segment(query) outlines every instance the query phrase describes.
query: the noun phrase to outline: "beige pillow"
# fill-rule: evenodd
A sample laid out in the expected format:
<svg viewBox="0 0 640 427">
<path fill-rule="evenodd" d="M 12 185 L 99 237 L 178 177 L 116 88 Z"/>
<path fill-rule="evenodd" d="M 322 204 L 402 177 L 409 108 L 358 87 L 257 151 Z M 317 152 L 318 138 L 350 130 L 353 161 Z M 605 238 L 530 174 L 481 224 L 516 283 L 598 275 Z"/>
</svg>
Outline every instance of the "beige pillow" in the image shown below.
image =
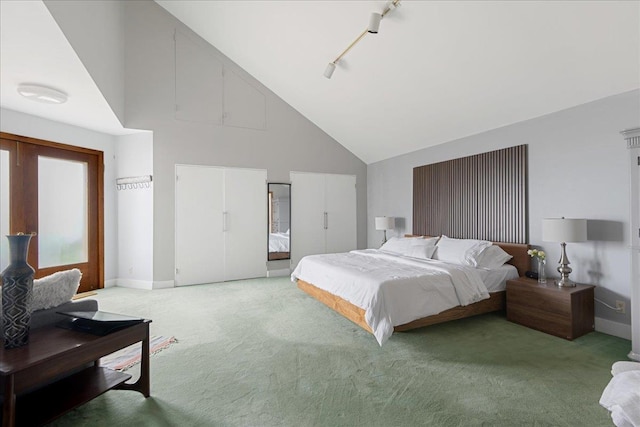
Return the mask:
<svg viewBox="0 0 640 427">
<path fill-rule="evenodd" d="M 77 291 L 82 274 L 78 268 L 69 270 L 58 272 L 40 279 L 34 279 L 33 294 L 31 308 L 33 311 L 55 307 L 70 301 Z"/>
<path fill-rule="evenodd" d="M 34 279 L 31 306 L 31 311 L 33 311 L 55 307 L 70 301 L 77 291 L 82 274 L 78 268 L 69 270 L 58 272 L 40 279 Z M 2 312 L 1 293 L 0 294 L 0 316 Z"/>
</svg>

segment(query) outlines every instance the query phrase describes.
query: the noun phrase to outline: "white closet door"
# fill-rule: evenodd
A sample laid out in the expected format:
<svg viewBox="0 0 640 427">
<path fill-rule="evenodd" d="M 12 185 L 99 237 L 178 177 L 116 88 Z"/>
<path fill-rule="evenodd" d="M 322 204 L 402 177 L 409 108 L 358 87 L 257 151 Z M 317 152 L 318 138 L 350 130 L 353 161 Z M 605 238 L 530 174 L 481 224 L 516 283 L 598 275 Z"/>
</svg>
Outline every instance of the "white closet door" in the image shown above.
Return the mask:
<svg viewBox="0 0 640 427">
<path fill-rule="evenodd" d="M 328 220 L 326 232 L 326 253 L 334 253 L 347 252 L 357 248 L 356 207 L 356 177 L 351 175 L 340 175 L 328 174 L 326 177 L 326 193 L 325 204 Z"/>
<path fill-rule="evenodd" d="M 178 165 L 176 169 L 175 248 L 175 264 L 176 268 L 175 283 L 178 286 L 224 281 L 224 248 L 222 227 L 223 197 L 223 169 L 211 167 Z"/>
<path fill-rule="evenodd" d="M 225 198 L 224 215 L 225 231 L 224 235 L 225 249 L 225 280 L 234 280 L 266 276 L 267 241 L 266 236 L 267 230 L 267 190 L 266 183 L 267 175 L 265 170 L 237 169 L 227 168 L 225 172 Z"/>
<path fill-rule="evenodd" d="M 291 184 L 291 252 L 292 268 L 296 267 L 300 259 L 307 255 L 325 253 L 325 211 L 324 207 L 325 187 L 325 174 L 299 173 L 291 172 Z"/>
</svg>

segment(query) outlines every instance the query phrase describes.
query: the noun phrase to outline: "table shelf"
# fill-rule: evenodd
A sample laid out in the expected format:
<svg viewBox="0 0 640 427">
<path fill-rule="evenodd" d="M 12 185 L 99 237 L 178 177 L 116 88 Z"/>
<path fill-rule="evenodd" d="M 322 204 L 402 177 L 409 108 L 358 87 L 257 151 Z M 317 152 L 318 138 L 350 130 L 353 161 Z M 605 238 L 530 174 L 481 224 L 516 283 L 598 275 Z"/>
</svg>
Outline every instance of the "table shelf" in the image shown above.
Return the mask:
<svg viewBox="0 0 640 427">
<path fill-rule="evenodd" d="M 29 344 L 18 348 L 7 350 L 0 347 L 0 388 L 2 392 L 2 426 L 6 427 L 39 425 L 50 422 L 59 416 L 85 403 L 111 389 L 139 391 L 144 397 L 150 396 L 149 350 L 149 319 L 138 324 L 101 336 L 56 327 L 52 325 L 33 330 L 30 336 Z M 131 375 L 100 367 L 97 362 L 104 356 L 136 343 L 141 343 L 141 354 L 140 377 L 133 383 L 125 382 L 131 379 Z"/>
<path fill-rule="evenodd" d="M 81 371 L 39 389 L 16 398 L 16 426 L 34 426 L 49 423 L 62 414 L 79 406 L 110 390 L 119 386 L 131 378 L 131 375 L 105 368 L 91 366 Z"/>
</svg>

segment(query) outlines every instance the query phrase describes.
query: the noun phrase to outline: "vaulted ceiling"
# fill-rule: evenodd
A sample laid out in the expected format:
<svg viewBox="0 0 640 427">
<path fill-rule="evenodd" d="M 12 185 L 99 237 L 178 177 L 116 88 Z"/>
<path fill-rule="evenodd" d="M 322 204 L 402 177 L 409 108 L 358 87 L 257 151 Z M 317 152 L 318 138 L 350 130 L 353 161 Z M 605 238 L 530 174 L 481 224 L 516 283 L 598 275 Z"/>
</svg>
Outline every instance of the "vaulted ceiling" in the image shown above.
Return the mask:
<svg viewBox="0 0 640 427">
<path fill-rule="evenodd" d="M 607 96 L 640 88 L 640 1 L 401 1 L 401 5 L 383 18 L 378 35 L 368 34 L 340 61 L 331 80 L 322 76 L 327 64 L 334 59 L 366 28 L 370 13 L 383 11 L 387 1 L 221 1 L 155 0 L 163 7 L 365 162 L 370 163 L 599 99 Z M 2 61 L 0 102 L 3 107 L 46 117 L 37 107 L 15 97 L 15 83 L 23 80 L 39 81 L 72 91 L 71 85 L 90 85 L 90 79 L 81 64 L 74 65 L 83 78 L 64 79 L 75 74 L 63 68 L 70 63 L 51 59 L 45 65 L 33 49 L 74 53 L 41 2 L 2 2 Z M 90 106 L 64 112 L 68 117 L 53 116 L 49 118 L 113 133 L 123 132 L 113 114 L 103 111 L 107 103 L 96 98 L 96 89 L 84 86 L 80 92 Z M 30 9 L 43 21 L 35 21 L 23 11 Z M 90 110 L 95 117 L 85 117 Z"/>
<path fill-rule="evenodd" d="M 4 1 L 0 2 L 0 107 L 56 121 L 115 135 L 131 133 L 122 126 L 46 7 L 42 1 Z M 24 98 L 17 93 L 17 86 L 22 83 L 35 83 L 61 90 L 69 95 L 69 102 L 59 105 L 41 104 Z"/>
<path fill-rule="evenodd" d="M 161 5 L 360 158 L 369 163 L 549 113 L 640 87 L 640 11 L 638 2 L 588 1 L 402 1 L 401 6 L 384 17 L 377 35 L 368 34 L 341 60 L 330 81 L 323 76 L 324 68 L 366 28 L 371 12 L 382 12 L 387 1 L 213 1 L 155 0 Z"/>
</svg>

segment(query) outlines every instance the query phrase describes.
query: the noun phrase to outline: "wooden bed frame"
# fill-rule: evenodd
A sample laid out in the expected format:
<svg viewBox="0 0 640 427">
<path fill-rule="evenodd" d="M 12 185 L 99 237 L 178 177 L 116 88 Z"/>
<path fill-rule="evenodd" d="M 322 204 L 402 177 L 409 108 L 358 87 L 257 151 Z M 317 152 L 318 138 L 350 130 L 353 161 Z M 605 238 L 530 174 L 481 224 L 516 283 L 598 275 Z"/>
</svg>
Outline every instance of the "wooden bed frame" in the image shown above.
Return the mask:
<svg viewBox="0 0 640 427">
<path fill-rule="evenodd" d="M 415 320 L 409 323 L 393 327 L 395 331 L 405 331 L 431 325 L 496 311 L 504 310 L 506 298 L 504 291 L 490 293 L 490 298 L 465 306 L 457 306 L 438 314 Z M 298 279 L 297 284 L 300 289 L 369 332 L 373 333 L 365 320 L 365 310 L 360 308 L 341 298 L 304 281 Z M 528 244 L 519 244 L 494 242 L 513 257 L 508 263 L 516 267 L 520 276 L 530 268 L 530 258 L 526 251 L 530 248 Z"/>
</svg>

